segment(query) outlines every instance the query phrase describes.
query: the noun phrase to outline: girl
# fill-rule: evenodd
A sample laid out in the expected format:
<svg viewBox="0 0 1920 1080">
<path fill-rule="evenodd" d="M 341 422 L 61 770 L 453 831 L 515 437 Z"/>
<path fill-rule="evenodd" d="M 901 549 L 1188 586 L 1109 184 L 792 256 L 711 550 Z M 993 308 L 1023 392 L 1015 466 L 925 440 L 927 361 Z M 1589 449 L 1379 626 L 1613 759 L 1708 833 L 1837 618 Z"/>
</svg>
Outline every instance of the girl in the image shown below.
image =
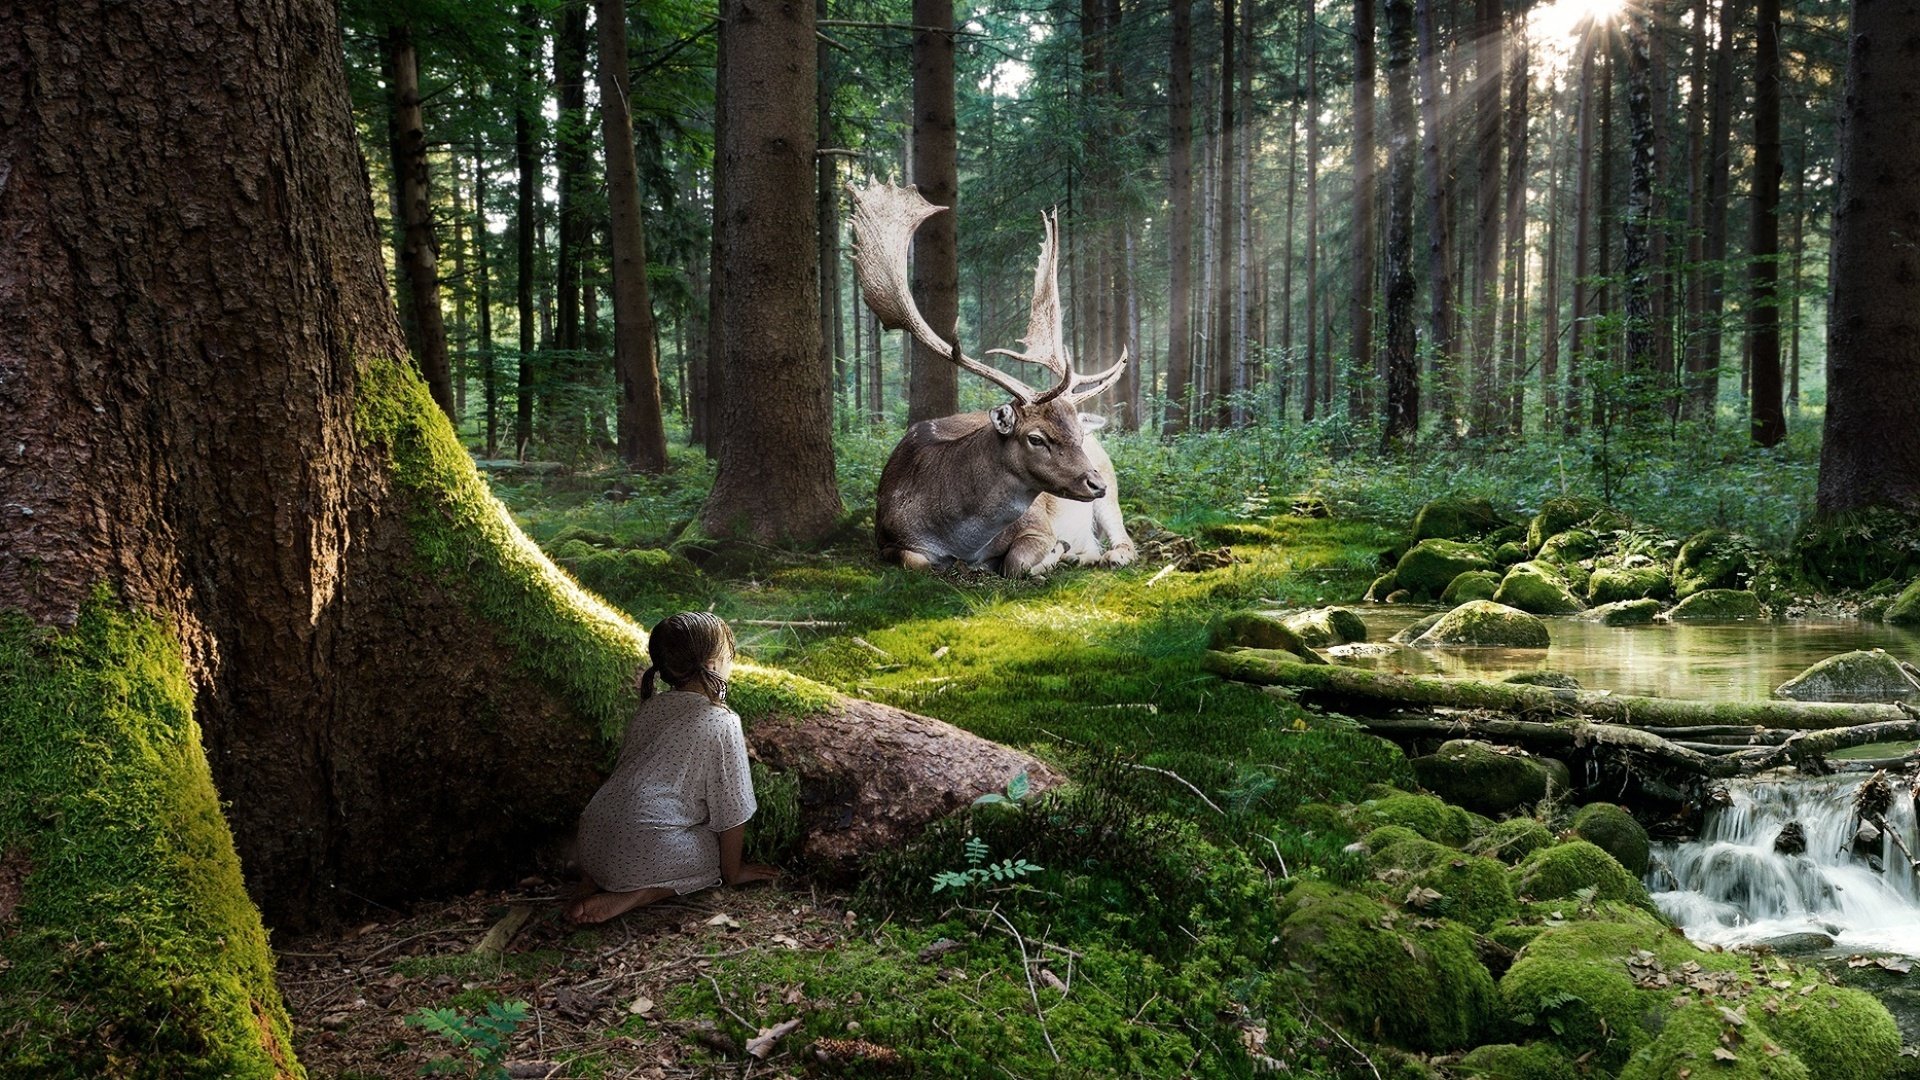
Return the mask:
<svg viewBox="0 0 1920 1080">
<path fill-rule="evenodd" d="M 665 618 L 653 631 L 648 647 L 652 662 L 641 678 L 642 705 L 627 726 L 616 768 L 583 812 L 579 829 L 579 859 L 592 893 L 568 906 L 567 916 L 577 923 L 598 923 L 659 900 L 724 883 L 738 885 L 777 877 L 775 868 L 741 862 L 745 821 L 757 810 L 740 718 L 723 704 L 734 655 L 734 636 L 726 622 L 708 612 L 685 612 Z M 655 696 L 655 680 L 662 674 L 671 689 Z"/>
</svg>

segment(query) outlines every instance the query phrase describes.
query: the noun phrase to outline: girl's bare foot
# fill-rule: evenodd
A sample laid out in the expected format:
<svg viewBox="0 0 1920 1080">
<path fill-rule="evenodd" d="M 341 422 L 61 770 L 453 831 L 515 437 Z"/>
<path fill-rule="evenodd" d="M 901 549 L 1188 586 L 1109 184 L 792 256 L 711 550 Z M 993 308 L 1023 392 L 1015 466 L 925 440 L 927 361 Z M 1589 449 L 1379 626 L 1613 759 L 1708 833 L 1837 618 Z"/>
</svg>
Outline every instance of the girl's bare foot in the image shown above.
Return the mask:
<svg viewBox="0 0 1920 1080">
<path fill-rule="evenodd" d="M 654 903 L 675 895 L 671 889 L 659 888 L 647 888 L 626 892 L 598 892 L 569 904 L 566 910 L 566 917 L 575 924 L 590 925 L 607 921 L 639 907 Z"/>
<path fill-rule="evenodd" d="M 775 880 L 780 876 L 780 872 L 776 867 L 760 864 L 744 864 L 733 874 L 726 877 L 726 885 L 737 886 L 763 881 Z"/>
</svg>

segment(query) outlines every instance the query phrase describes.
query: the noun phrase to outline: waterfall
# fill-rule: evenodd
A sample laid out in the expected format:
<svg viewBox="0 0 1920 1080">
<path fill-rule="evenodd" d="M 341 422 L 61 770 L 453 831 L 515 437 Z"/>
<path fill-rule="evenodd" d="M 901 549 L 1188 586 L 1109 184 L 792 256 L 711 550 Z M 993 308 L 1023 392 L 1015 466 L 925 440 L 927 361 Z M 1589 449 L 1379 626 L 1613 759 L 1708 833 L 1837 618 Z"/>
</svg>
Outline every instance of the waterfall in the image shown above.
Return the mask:
<svg viewBox="0 0 1920 1080">
<path fill-rule="evenodd" d="M 1655 845 L 1647 883 L 1660 910 L 1695 942 L 1732 946 L 1807 932 L 1828 935 L 1840 949 L 1895 952 L 1920 957 L 1920 883 L 1889 836 L 1878 844 L 1878 869 L 1851 850 L 1854 830 L 1853 800 L 1861 775 L 1810 779 L 1744 781 L 1727 784 L 1731 805 L 1710 808 L 1698 839 L 1681 843 Z M 1903 783 L 1895 782 L 1896 800 L 1885 820 L 1915 851 L 1914 809 Z M 1799 822 L 1806 836 L 1804 854 L 1776 853 L 1774 841 L 1789 822 Z"/>
</svg>

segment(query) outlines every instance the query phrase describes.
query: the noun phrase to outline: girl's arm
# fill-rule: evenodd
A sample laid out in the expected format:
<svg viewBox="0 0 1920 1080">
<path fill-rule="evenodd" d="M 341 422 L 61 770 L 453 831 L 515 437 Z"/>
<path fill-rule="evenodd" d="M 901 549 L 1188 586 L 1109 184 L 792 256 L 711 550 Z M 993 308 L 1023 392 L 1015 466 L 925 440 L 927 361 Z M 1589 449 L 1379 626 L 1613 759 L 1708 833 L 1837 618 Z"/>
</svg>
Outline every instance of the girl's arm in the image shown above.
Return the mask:
<svg viewBox="0 0 1920 1080">
<path fill-rule="evenodd" d="M 779 873 L 774 867 L 758 864 L 743 863 L 744 822 L 718 833 L 722 876 L 726 884 L 733 886 L 777 878 Z"/>
</svg>

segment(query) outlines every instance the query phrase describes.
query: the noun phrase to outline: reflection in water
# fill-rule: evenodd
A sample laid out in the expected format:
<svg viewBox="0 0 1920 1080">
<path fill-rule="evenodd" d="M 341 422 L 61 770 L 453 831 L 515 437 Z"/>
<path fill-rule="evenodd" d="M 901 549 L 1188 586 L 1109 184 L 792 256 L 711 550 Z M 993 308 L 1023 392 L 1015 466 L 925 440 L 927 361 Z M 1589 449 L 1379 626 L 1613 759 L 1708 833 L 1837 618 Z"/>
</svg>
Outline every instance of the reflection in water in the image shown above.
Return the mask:
<svg viewBox="0 0 1920 1080">
<path fill-rule="evenodd" d="M 1920 635 L 1900 628 L 1852 620 L 1811 620 L 1654 624 L 1619 628 L 1559 617 L 1546 619 L 1552 643 L 1547 651 L 1482 648 L 1414 649 L 1401 647 L 1386 655 L 1354 657 L 1339 662 L 1378 670 L 1416 674 L 1429 673 L 1496 679 L 1520 672 L 1548 669 L 1574 676 L 1584 687 L 1622 694 L 1719 701 L 1765 700 L 1775 687 L 1821 659 L 1856 649 L 1881 648 L 1906 661 L 1920 661 Z M 1370 641 L 1384 642 L 1399 629 L 1439 609 L 1397 605 L 1359 609 L 1368 627 Z"/>
</svg>

